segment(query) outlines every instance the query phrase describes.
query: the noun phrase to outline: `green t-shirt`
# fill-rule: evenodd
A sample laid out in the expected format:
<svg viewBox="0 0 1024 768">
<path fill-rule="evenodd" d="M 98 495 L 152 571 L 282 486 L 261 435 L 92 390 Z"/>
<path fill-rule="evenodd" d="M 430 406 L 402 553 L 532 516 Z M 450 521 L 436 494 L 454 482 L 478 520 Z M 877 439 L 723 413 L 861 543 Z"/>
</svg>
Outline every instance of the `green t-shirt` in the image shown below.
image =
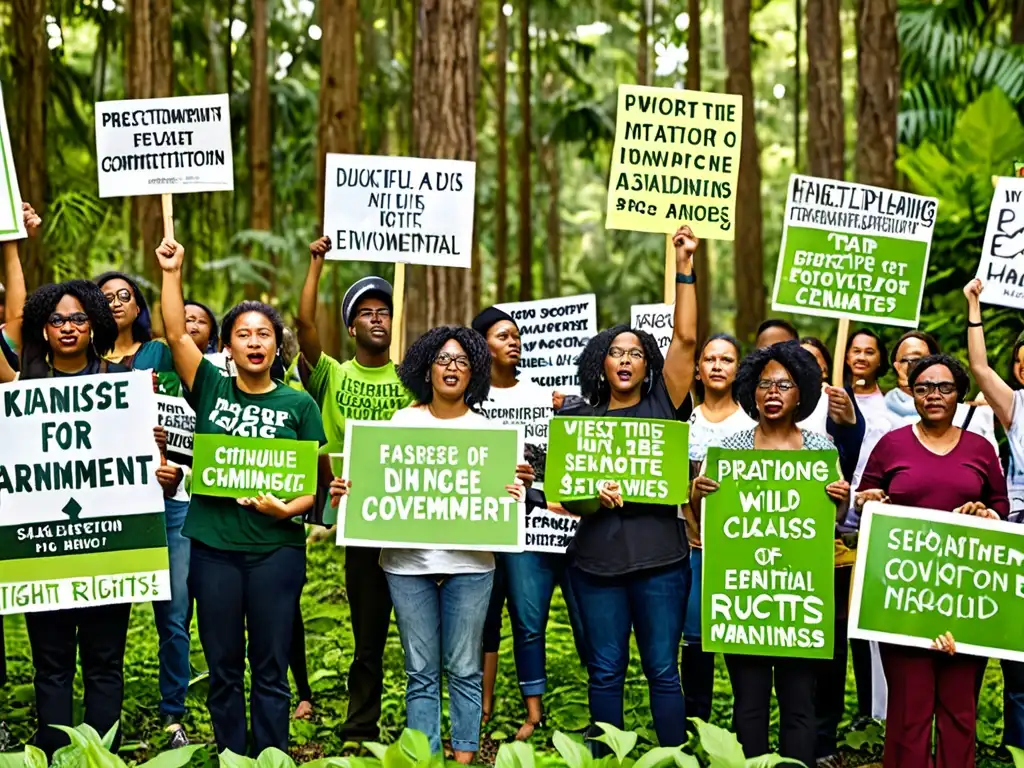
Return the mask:
<svg viewBox="0 0 1024 768">
<path fill-rule="evenodd" d="M 320 415 L 313 399 L 307 394 L 278 383 L 273 391 L 261 394 L 247 394 L 238 389 L 235 377 L 227 377 L 209 360 L 203 359 L 197 372 L 192 390 L 185 395 L 196 413 L 196 434 L 221 434 L 248 437 L 311 440 L 323 444 L 325 437 Z M 282 546 L 305 547 L 305 533 L 301 516 L 286 520 L 278 520 L 237 504 L 234 499 L 193 495 L 182 534 L 216 549 L 258 553 L 271 551 Z"/>
</svg>

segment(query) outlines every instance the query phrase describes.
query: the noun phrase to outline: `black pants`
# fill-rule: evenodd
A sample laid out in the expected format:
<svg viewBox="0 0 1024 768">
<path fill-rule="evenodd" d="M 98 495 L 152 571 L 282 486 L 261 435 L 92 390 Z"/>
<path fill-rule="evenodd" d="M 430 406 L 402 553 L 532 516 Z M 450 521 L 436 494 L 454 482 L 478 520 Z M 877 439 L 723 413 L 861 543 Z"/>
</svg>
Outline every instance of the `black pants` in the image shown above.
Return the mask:
<svg viewBox="0 0 1024 768">
<path fill-rule="evenodd" d="M 305 577 L 305 550 L 298 547 L 282 547 L 269 553 L 255 554 L 214 549 L 193 541 L 190 569 L 195 597 L 200 637 L 209 668 L 209 691 L 207 700 L 218 748 L 243 755 L 247 752 L 246 705 L 244 683 L 246 652 L 248 656 L 251 676 L 250 710 L 253 750 L 256 755 L 271 746 L 287 752 L 290 717 L 291 694 L 287 674 L 292 642 L 292 625 Z"/>
<path fill-rule="evenodd" d="M 347 717 L 341 731 L 342 740 L 365 741 L 379 739 L 379 724 L 383 686 L 383 659 L 392 612 L 392 603 L 387 581 L 379 564 L 380 548 L 347 547 L 345 553 L 345 575 L 355 649 L 348 679 L 349 702 Z"/>
<path fill-rule="evenodd" d="M 857 696 L 857 717 L 872 717 L 873 703 L 873 672 L 870 641 L 859 639 L 850 639 L 849 642 Z"/>
<path fill-rule="evenodd" d="M 77 650 L 81 657 L 84 691 L 84 721 L 103 735 L 120 719 L 124 690 L 123 669 L 126 641 L 131 609 L 130 603 L 25 614 L 35 672 L 34 681 L 38 722 L 36 745 L 50 757 L 59 748 L 69 743 L 69 737 L 52 725 L 73 726 L 73 700 Z"/>
<path fill-rule="evenodd" d="M 809 767 L 815 765 L 815 714 L 814 705 L 816 665 L 805 659 L 737 655 L 727 654 L 726 659 L 734 694 L 733 728 L 748 759 L 770 752 L 769 739 L 771 697 L 773 678 L 780 711 L 779 753 L 783 756 L 799 760 Z"/>
<path fill-rule="evenodd" d="M 816 758 L 829 757 L 838 752 L 838 729 L 845 710 L 845 690 L 847 674 L 847 662 L 848 610 L 851 568 L 837 568 L 835 572 L 835 584 L 834 650 L 832 659 L 806 662 L 817 668 L 817 676 L 815 694 L 815 706 L 817 735 L 816 744 Z"/>
<path fill-rule="evenodd" d="M 682 647 L 681 678 L 684 692 L 685 710 L 688 718 L 697 718 L 710 723 L 712 708 L 715 665 L 715 654 L 704 651 L 700 642 L 689 642 Z M 692 729 L 692 724 L 687 727 Z"/>
</svg>

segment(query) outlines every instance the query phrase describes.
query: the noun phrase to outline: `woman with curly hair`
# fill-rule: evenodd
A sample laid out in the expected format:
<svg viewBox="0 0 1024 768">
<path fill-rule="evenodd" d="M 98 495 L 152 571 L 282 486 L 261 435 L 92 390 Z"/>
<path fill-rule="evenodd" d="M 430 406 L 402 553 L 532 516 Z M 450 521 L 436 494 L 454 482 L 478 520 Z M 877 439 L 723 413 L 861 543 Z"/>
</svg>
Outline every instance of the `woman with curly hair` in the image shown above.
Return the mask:
<svg viewBox="0 0 1024 768">
<path fill-rule="evenodd" d="M 451 742 L 456 761 L 469 765 L 478 750 L 482 708 L 482 642 L 495 565 L 494 555 L 490 552 L 394 548 L 382 550 L 381 564 L 388 582 L 405 657 L 407 726 L 427 734 L 432 752 L 441 753 L 441 679 L 444 672 L 449 682 Z M 490 423 L 479 411 L 489 394 L 492 357 L 484 338 L 473 329 L 456 326 L 442 326 L 427 332 L 410 347 L 398 372 L 403 385 L 415 396 L 416 404 L 396 411 L 390 422 L 402 426 L 467 428 Z M 336 505 L 352 484 L 336 477 L 331 486 L 332 504 Z M 523 485 L 506 485 L 509 494 L 522 501 L 525 497 Z M 508 469 L 523 478 L 533 477 L 528 465 Z"/>
<path fill-rule="evenodd" d="M 569 548 L 572 585 L 577 598 L 587 644 L 589 681 L 588 694 L 591 720 L 622 728 L 624 687 L 629 657 L 630 630 L 634 631 L 648 683 L 655 729 L 662 746 L 677 746 L 687 741 L 685 707 L 679 678 L 678 661 L 690 575 L 685 527 L 677 506 L 623 501 L 619 484 L 610 481 L 602 486 L 598 500 L 564 503 L 568 511 L 584 515 Z M 697 311 L 692 258 L 699 241 L 685 225 L 674 234 L 677 277 L 673 336 L 664 359 L 657 342 L 650 334 L 621 325 L 602 332 L 589 341 L 579 360 L 580 388 L 590 407 L 583 413 L 574 406 L 573 412 L 616 418 L 689 419 L 688 393 L 694 374 Z"/>
<path fill-rule="evenodd" d="M 200 637 L 210 670 L 208 703 L 218 748 L 244 755 L 247 745 L 245 686 L 246 655 L 251 673 L 250 715 L 253 748 L 257 754 L 269 747 L 288 750 L 291 694 L 287 675 L 295 610 L 305 578 L 305 535 L 301 517 L 314 506 L 313 494 L 284 501 L 269 493 L 241 500 L 193 494 L 182 534 L 191 540 L 190 582 L 196 602 Z M 204 356 L 187 329 L 181 288 L 182 246 L 166 238 L 156 252 L 163 273 L 162 308 L 165 328 L 174 363 L 196 415 L 196 434 L 326 442 L 318 408 L 311 397 L 272 379 L 270 370 L 282 342 L 283 325 L 277 311 L 264 303 L 247 301 L 234 306 L 222 320 L 221 336 L 228 357 L 234 362 L 237 376 L 227 376 Z"/>
<path fill-rule="evenodd" d="M 835 447 L 825 435 L 799 428 L 798 424 L 814 411 L 822 394 L 820 367 L 815 358 L 795 341 L 787 341 L 757 350 L 744 359 L 737 374 L 735 392 L 741 407 L 758 425 L 723 438 L 721 448 L 737 450 L 825 450 L 835 452 Z M 806 765 L 814 765 L 816 744 L 815 689 L 818 667 L 804 659 L 753 655 L 726 654 L 726 659 L 734 694 L 733 727 L 748 759 L 769 752 L 769 727 L 773 679 L 780 708 L 779 752 L 782 756 L 800 760 Z M 699 510 L 706 496 L 718 490 L 719 484 L 704 475 L 703 471 L 693 482 L 690 502 Z M 842 479 L 822 488 L 837 505 L 837 523 L 845 514 L 850 485 Z"/>
</svg>

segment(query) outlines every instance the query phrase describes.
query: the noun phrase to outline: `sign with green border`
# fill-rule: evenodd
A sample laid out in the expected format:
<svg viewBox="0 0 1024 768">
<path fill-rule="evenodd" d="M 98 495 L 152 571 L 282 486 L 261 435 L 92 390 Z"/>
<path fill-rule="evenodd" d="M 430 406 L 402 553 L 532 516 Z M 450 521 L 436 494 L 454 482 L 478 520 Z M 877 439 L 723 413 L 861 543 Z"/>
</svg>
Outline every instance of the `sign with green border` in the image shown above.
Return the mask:
<svg viewBox="0 0 1024 768">
<path fill-rule="evenodd" d="M 246 498 L 270 493 L 280 499 L 289 499 L 316 494 L 318 450 L 318 444 L 314 441 L 242 437 L 219 434 L 194 434 L 192 494 L 232 498 Z"/>
</svg>

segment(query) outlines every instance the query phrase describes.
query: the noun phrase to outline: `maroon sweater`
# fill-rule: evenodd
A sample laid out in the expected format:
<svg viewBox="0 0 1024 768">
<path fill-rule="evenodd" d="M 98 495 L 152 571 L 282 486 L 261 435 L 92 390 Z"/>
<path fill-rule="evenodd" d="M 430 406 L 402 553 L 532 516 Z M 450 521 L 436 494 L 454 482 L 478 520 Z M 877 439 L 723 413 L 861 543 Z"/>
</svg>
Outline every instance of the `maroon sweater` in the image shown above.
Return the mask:
<svg viewBox="0 0 1024 768">
<path fill-rule="evenodd" d="M 946 455 L 936 455 L 921 444 L 912 425 L 893 430 L 882 438 L 871 453 L 857 492 L 880 488 L 886 492 L 893 504 L 951 511 L 966 503 L 980 501 L 1003 518 L 1008 517 L 1009 507 L 1005 477 L 994 449 L 985 438 L 964 430 L 957 445 Z"/>
</svg>

